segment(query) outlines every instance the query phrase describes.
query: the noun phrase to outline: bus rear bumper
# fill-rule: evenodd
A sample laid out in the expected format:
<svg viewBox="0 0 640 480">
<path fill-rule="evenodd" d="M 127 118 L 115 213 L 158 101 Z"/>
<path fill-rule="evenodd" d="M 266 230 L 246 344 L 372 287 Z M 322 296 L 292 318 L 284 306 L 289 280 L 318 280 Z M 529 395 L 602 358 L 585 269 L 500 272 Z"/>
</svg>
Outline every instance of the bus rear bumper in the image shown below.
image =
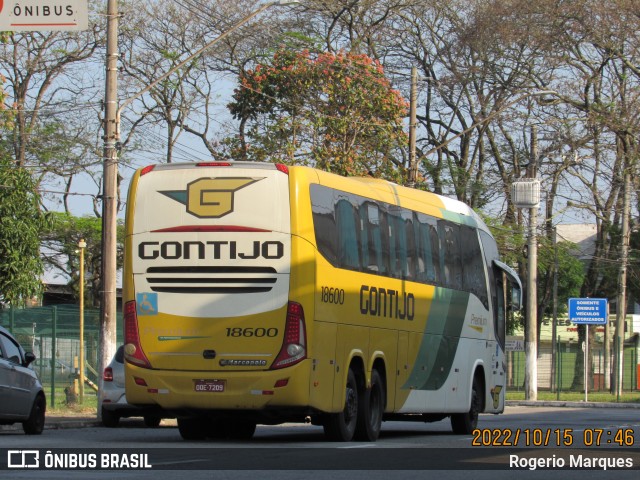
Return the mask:
<svg viewBox="0 0 640 480">
<path fill-rule="evenodd" d="M 166 410 L 194 409 L 199 410 L 233 410 L 252 411 L 282 407 L 303 408 L 309 406 L 309 369 L 310 361 L 306 360 L 297 365 L 285 369 L 261 371 L 230 371 L 226 372 L 178 371 L 145 369 L 130 364 L 126 364 L 126 396 L 129 403 L 136 405 L 157 405 Z"/>
</svg>

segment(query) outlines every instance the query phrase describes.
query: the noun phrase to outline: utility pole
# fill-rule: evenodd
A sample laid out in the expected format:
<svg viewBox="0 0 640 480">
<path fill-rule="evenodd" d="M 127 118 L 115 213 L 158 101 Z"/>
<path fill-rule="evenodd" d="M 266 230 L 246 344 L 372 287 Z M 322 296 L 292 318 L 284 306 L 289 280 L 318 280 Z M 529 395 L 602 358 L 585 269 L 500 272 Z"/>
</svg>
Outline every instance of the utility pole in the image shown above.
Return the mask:
<svg viewBox="0 0 640 480">
<path fill-rule="evenodd" d="M 611 337 L 610 324 L 611 324 L 610 319 L 609 302 L 607 302 L 607 309 L 606 316 L 607 320 L 605 325 L 604 340 L 604 356 L 603 360 L 604 372 L 604 387 L 605 391 L 611 391 L 611 345 L 610 341 Z"/>
<path fill-rule="evenodd" d="M 417 178 L 417 170 L 418 170 L 416 158 L 416 129 L 417 115 L 416 111 L 417 97 L 417 71 L 416 67 L 412 67 L 411 74 L 410 110 L 409 141 L 409 165 L 408 186 L 414 189 Z"/>
<path fill-rule="evenodd" d="M 118 162 L 116 146 L 116 141 L 118 133 L 116 119 L 118 108 L 117 104 L 118 46 L 118 0 L 108 0 L 107 9 L 107 33 L 106 72 L 105 87 L 103 137 L 104 144 L 103 153 L 103 187 L 102 210 L 102 279 L 100 333 L 99 372 L 102 372 L 115 352 L 116 337 L 117 303 L 116 293 L 117 251 L 117 188 Z M 103 387 L 102 375 L 99 375 L 99 389 Z M 102 410 L 98 408 L 98 418 Z"/>
<path fill-rule="evenodd" d="M 626 315 L 626 304 L 627 302 L 626 295 L 627 272 L 629 249 L 629 229 L 631 180 L 628 163 L 625 163 L 623 205 L 622 231 L 621 262 L 618 279 L 618 289 L 615 334 L 615 345 L 616 349 L 614 359 L 614 391 L 618 397 L 622 394 L 623 372 L 624 344 L 624 327 Z"/>
<path fill-rule="evenodd" d="M 557 227 L 553 227 L 553 234 L 554 256 L 553 298 L 552 348 L 551 375 L 551 391 L 554 392 L 561 387 L 557 384 L 557 377 L 556 379 L 557 372 L 556 368 L 557 358 L 557 328 L 558 312 L 557 308 L 558 298 L 558 273 L 559 275 L 557 236 Z"/>
</svg>

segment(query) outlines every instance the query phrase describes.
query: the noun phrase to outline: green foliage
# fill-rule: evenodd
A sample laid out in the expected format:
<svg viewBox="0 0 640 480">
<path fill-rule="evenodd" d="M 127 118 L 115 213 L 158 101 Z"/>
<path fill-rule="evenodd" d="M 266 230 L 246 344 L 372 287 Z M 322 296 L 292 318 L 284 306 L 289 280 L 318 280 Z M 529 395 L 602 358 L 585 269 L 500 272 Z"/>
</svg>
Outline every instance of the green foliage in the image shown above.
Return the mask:
<svg viewBox="0 0 640 480">
<path fill-rule="evenodd" d="M 584 265 L 576 256 L 578 252 L 575 243 L 565 241 L 556 243 L 557 252 L 558 270 L 558 314 L 563 314 L 567 312 L 569 298 L 580 297 L 581 290 L 586 274 Z M 554 265 L 556 252 L 554 249 L 554 244 L 548 239 L 544 237 L 538 240 L 539 247 L 538 252 L 538 299 L 543 298 L 542 285 L 541 279 L 547 277 L 552 278 L 554 271 Z M 553 307 L 552 302 L 548 302 L 544 307 L 543 314 L 546 316 L 551 316 L 553 312 Z"/>
<path fill-rule="evenodd" d="M 48 225 L 48 216 L 40 210 L 40 198 L 31 175 L 26 169 L 16 166 L 7 155 L 0 153 L 0 301 L 15 306 L 24 306 L 30 299 L 39 295 L 42 290 L 41 276 L 43 272 L 43 265 L 40 255 L 40 232 Z"/>
<path fill-rule="evenodd" d="M 543 236 L 538 236 L 538 244 L 537 299 L 541 304 L 544 298 L 545 278 L 552 278 L 555 262 L 556 249 L 557 247 L 558 270 L 558 314 L 566 312 L 569 298 L 578 297 L 586 275 L 584 264 L 576 256 L 576 245 L 570 242 L 559 242 L 555 246 L 551 240 Z M 502 260 L 516 270 L 526 264 L 525 250 L 528 240 L 520 226 L 504 225 L 497 219 L 484 216 L 483 218 L 489 227 L 497 243 Z M 506 326 L 509 332 L 513 332 L 524 320 L 523 314 L 514 319 L 516 323 L 512 322 Z M 553 309 L 553 302 L 545 302 L 543 306 L 543 315 L 552 315 Z M 524 289 L 526 289 L 526 279 L 521 277 Z M 522 270 L 519 274 L 523 275 L 527 272 Z"/>
<path fill-rule="evenodd" d="M 342 175 L 371 175 L 397 181 L 402 179 L 400 164 L 393 158 L 398 150 L 406 145 L 407 138 L 401 121 L 406 114 L 407 106 L 399 91 L 392 89 L 380 64 L 365 55 L 340 52 L 312 54 L 306 50 L 299 52 L 282 49 L 275 53 L 269 63 L 257 65 L 255 69 L 243 72 L 229 108 L 232 115 L 241 122 L 241 136 L 226 139 L 227 155 L 234 159 L 263 160 L 293 164 L 306 164 Z"/>
<path fill-rule="evenodd" d="M 527 241 L 526 236 L 518 225 L 509 225 L 503 224 L 501 219 L 480 214 L 489 228 L 496 241 L 502 261 L 517 270 L 519 262 L 523 260 L 523 249 Z"/>
<path fill-rule="evenodd" d="M 46 260 L 46 264 L 66 274 L 70 279 L 70 283 L 78 292 L 79 268 L 79 249 L 78 245 L 81 239 L 85 240 L 86 246 L 84 253 L 85 269 L 85 291 L 88 305 L 97 305 L 100 297 L 102 246 L 102 219 L 88 216 L 82 217 L 75 217 L 66 213 L 51 213 L 52 221 L 47 229 L 42 232 L 43 245 L 48 253 Z M 119 223 L 117 233 L 117 242 L 120 247 L 123 243 L 124 237 L 124 226 Z M 117 268 L 122 267 L 122 249 L 119 248 L 117 258 Z"/>
</svg>

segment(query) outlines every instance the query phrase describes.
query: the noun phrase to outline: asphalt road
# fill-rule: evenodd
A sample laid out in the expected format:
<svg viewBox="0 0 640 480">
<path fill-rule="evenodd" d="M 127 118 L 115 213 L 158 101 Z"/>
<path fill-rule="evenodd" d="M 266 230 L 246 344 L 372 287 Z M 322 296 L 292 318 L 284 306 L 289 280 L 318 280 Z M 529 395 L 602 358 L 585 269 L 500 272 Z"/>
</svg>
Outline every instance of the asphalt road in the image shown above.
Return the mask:
<svg viewBox="0 0 640 480">
<path fill-rule="evenodd" d="M 502 478 L 586 479 L 593 478 L 638 479 L 640 474 L 640 410 L 619 408 L 523 407 L 508 407 L 504 415 L 481 415 L 478 434 L 469 436 L 456 436 L 451 433 L 448 421 L 427 424 L 423 423 L 385 422 L 379 441 L 374 443 L 326 443 L 321 428 L 308 425 L 259 426 L 252 441 L 240 442 L 217 441 L 187 442 L 182 440 L 173 420 L 165 420 L 159 429 L 145 428 L 140 420 L 122 420 L 121 427 L 114 429 L 91 426 L 80 428 L 48 429 L 40 436 L 24 436 L 20 430 L 0 431 L 0 477 L 13 479 L 30 478 L 100 478 L 185 479 L 267 478 L 292 479 L 358 479 L 377 480 L 439 478 L 463 479 Z M 16 468 L 22 461 L 16 450 L 26 451 L 25 464 L 34 461 L 33 456 L 37 454 L 41 469 Z M 77 466 L 89 466 L 82 471 Z M 111 470 L 99 470 L 103 465 Z"/>
</svg>

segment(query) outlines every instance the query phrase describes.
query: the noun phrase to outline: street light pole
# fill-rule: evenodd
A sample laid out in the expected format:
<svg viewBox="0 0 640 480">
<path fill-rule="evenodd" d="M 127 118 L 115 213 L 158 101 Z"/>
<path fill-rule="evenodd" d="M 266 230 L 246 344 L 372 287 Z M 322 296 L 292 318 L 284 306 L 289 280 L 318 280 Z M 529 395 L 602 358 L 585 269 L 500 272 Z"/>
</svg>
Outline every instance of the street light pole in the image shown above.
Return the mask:
<svg viewBox="0 0 640 480">
<path fill-rule="evenodd" d="M 84 251 L 87 245 L 84 239 L 81 239 L 78 244 L 80 256 L 79 265 L 79 335 L 79 374 L 80 378 L 79 387 L 79 403 L 83 405 L 84 395 L 85 363 L 84 329 Z"/>
</svg>

